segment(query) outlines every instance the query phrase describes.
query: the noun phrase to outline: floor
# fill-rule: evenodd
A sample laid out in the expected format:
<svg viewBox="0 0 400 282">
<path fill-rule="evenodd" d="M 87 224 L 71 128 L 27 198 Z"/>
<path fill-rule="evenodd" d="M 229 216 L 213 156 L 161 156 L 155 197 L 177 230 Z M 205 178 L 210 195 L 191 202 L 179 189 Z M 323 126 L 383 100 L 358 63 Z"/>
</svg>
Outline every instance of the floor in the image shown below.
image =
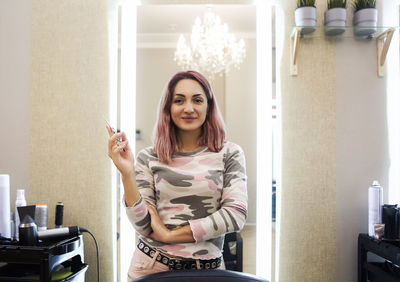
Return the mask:
<svg viewBox="0 0 400 282">
<path fill-rule="evenodd" d="M 254 225 L 247 225 L 241 230 L 241 235 L 243 239 L 243 272 L 254 274 L 256 274 L 256 226 Z"/>
</svg>

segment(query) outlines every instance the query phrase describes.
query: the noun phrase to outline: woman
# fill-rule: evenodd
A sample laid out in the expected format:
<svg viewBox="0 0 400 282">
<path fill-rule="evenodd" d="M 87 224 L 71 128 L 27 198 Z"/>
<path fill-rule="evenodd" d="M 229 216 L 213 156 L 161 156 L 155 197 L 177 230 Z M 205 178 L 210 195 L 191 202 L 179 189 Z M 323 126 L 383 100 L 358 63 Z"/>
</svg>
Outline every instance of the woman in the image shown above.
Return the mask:
<svg viewBox="0 0 400 282">
<path fill-rule="evenodd" d="M 239 230 L 243 227 L 247 214 L 247 192 L 244 153 L 238 145 L 225 141 L 225 130 L 215 97 L 209 83 L 203 75 L 194 71 L 178 72 L 172 77 L 160 101 L 158 119 L 155 129 L 154 146 L 143 150 L 138 153 L 136 165 L 131 149 L 124 133 L 114 134 L 108 126 L 109 140 L 109 155 L 121 174 L 125 193 L 124 202 L 129 220 L 140 235 L 138 246 L 134 253 L 128 275 L 128 281 L 155 272 L 184 269 L 207 269 L 224 268 L 222 258 L 223 239 L 226 233 Z"/>
</svg>

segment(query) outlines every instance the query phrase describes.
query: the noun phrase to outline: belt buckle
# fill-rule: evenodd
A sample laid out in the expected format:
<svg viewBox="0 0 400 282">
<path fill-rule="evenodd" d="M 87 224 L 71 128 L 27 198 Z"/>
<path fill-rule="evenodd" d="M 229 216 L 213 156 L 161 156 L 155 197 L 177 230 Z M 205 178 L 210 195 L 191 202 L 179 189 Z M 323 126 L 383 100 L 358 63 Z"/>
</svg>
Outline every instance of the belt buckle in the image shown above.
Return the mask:
<svg viewBox="0 0 400 282">
<path fill-rule="evenodd" d="M 181 262 L 179 261 L 174 265 L 174 269 L 177 270 L 183 270 L 183 266 Z"/>
<path fill-rule="evenodd" d="M 196 264 L 185 262 L 184 260 L 170 259 L 169 270 L 181 270 L 190 269 L 191 266 L 193 270 L 193 265 L 196 266 Z M 196 268 L 195 266 L 194 269 Z"/>
<path fill-rule="evenodd" d="M 185 262 L 185 261 L 174 259 L 169 259 L 169 265 L 168 263 L 169 270 L 183 270 L 187 268 L 190 269 L 197 269 L 197 265 L 196 262 L 190 261 Z M 220 266 L 220 257 L 216 259 L 207 260 L 200 262 L 199 261 L 200 269 L 214 269 Z"/>
</svg>

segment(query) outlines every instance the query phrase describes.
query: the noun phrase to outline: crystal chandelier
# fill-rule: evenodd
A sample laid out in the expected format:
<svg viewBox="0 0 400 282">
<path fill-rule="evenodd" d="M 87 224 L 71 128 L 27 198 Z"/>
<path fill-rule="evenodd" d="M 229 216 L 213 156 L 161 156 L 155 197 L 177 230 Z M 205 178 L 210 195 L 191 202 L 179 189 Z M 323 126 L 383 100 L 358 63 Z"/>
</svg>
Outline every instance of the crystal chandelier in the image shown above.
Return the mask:
<svg viewBox="0 0 400 282">
<path fill-rule="evenodd" d="M 192 28 L 190 45 L 186 44 L 185 37 L 181 34 L 178 41 L 174 59 L 182 69 L 191 69 L 200 71 L 212 80 L 216 74 L 222 75 L 229 72 L 233 66 L 238 69 L 240 65 L 244 60 L 246 53 L 244 39 L 236 40 L 235 34 L 229 33 L 227 23 L 221 23 L 220 17 L 216 15 L 210 9 L 203 15 L 203 22 L 198 16 Z"/>
</svg>

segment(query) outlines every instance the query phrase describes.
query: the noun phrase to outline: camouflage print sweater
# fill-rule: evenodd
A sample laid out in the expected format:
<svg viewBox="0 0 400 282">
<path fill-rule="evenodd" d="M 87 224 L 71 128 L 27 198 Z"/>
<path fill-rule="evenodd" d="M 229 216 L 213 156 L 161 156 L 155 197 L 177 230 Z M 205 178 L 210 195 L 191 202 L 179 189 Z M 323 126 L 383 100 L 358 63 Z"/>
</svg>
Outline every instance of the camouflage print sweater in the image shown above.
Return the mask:
<svg viewBox="0 0 400 282">
<path fill-rule="evenodd" d="M 151 246 L 171 255 L 188 258 L 209 259 L 221 256 L 225 233 L 239 230 L 243 227 L 247 214 L 247 193 L 245 163 L 244 153 L 238 145 L 227 141 L 220 152 L 214 152 L 205 147 L 192 152 L 180 152 L 173 156 L 172 162 L 168 165 L 161 163 L 151 148 L 144 149 L 139 152 L 136 161 L 136 181 L 142 198 L 132 206 L 125 209 L 130 221 L 143 240 Z M 166 227 L 170 229 L 178 228 L 190 224 L 195 243 L 186 243 L 166 244 L 145 237 L 151 233 L 150 217 L 145 201 L 155 206 Z"/>
</svg>

